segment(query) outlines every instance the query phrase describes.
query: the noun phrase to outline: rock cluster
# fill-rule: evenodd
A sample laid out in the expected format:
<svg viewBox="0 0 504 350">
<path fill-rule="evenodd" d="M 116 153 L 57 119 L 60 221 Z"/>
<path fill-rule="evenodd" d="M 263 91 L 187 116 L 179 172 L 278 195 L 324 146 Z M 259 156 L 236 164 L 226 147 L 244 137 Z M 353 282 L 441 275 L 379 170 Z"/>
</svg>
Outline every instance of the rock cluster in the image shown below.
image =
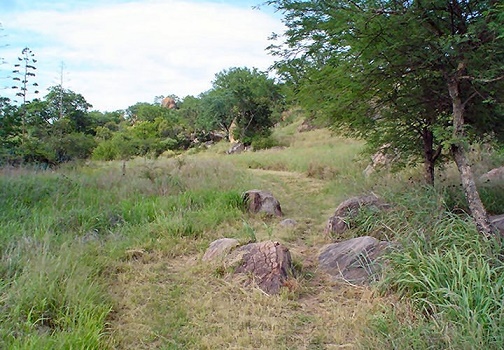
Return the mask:
<svg viewBox="0 0 504 350">
<path fill-rule="evenodd" d="M 231 238 L 221 238 L 211 243 L 202 258 L 203 263 L 220 263 L 230 275 L 239 280 L 245 285 L 253 285 L 258 287 L 267 294 L 277 294 L 288 280 L 294 276 L 294 271 L 291 255 L 288 248 L 281 243 L 271 240 L 240 245 L 238 240 Z M 380 274 L 381 258 L 387 247 L 391 244 L 369 236 L 365 236 L 326 245 L 319 250 L 318 261 L 320 270 L 328 274 L 334 279 L 348 282 L 354 284 L 365 284 L 377 280 Z M 353 197 L 341 203 L 337 208 L 334 215 L 328 220 L 326 231 L 340 233 L 348 228 L 348 218 L 354 217 L 363 206 L 375 206 L 380 209 L 388 206 L 373 194 L 368 196 Z M 282 217 L 283 215 L 279 201 L 269 192 L 260 190 L 251 190 L 244 193 L 243 199 L 249 214 L 264 213 L 273 217 Z M 292 219 L 285 219 L 278 223 L 283 227 L 296 227 L 296 221 Z"/>
</svg>

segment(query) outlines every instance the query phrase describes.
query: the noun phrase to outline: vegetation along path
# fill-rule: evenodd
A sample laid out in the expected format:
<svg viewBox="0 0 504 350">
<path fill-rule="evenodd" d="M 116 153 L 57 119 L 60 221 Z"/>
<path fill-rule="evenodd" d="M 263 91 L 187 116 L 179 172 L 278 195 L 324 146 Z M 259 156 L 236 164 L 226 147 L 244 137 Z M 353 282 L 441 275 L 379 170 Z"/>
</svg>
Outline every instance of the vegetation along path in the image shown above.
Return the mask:
<svg viewBox="0 0 504 350">
<path fill-rule="evenodd" d="M 278 239 L 286 242 L 301 273 L 280 296 L 268 296 L 257 289 L 244 289 L 237 283 L 232 281 L 214 266 L 206 266 L 200 260 L 203 250 L 187 250 L 181 247 L 193 243 L 183 240 L 179 242 L 181 253 L 175 255 L 155 249 L 131 249 L 127 259 L 119 264 L 116 281 L 110 286 L 118 307 L 111 320 L 111 327 L 119 349 L 179 348 L 284 349 L 353 348 L 365 317 L 380 299 L 370 288 L 333 283 L 316 269 L 315 256 L 319 246 L 327 242 L 322 233 L 325 214 L 331 210 L 331 193 L 326 189 L 327 181 L 296 171 L 259 169 L 248 169 L 248 173 L 256 185 L 273 193 L 280 200 L 285 214 L 299 223 L 296 228 L 280 228 L 277 224 L 280 219 L 262 218 L 247 218 L 247 227 L 253 230 L 258 240 L 269 239 Z M 219 229 L 222 236 L 237 237 L 230 226 Z"/>
</svg>

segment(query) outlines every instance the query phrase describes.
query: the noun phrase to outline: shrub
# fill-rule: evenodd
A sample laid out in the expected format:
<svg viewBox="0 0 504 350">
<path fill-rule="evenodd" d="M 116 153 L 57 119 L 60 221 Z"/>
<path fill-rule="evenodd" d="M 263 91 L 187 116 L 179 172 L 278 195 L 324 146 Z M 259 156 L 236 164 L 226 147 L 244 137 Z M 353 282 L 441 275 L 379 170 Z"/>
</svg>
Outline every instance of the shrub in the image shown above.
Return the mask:
<svg viewBox="0 0 504 350">
<path fill-rule="evenodd" d="M 279 142 L 270 135 L 266 136 L 257 136 L 252 139 L 251 145 L 253 149 L 257 151 L 259 150 L 271 148 L 275 147 L 280 145 Z"/>
<path fill-rule="evenodd" d="M 98 144 L 98 145 L 93 151 L 92 155 L 92 159 L 97 160 L 108 161 L 116 159 L 118 156 L 118 151 L 116 145 L 112 142 L 107 140 Z"/>
</svg>

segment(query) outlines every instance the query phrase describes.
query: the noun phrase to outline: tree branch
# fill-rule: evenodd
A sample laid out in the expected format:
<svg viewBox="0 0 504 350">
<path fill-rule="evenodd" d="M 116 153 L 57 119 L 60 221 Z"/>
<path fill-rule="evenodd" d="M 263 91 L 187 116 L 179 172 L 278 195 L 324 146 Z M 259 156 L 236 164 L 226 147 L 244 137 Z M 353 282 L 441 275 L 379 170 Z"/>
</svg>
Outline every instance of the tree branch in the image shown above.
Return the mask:
<svg viewBox="0 0 504 350">
<path fill-rule="evenodd" d="M 490 83 L 502 80 L 504 80 L 504 75 L 491 79 L 486 79 L 478 78 L 471 76 L 460 76 L 459 79 L 462 80 L 467 80 L 479 82 L 484 83 Z"/>
<path fill-rule="evenodd" d="M 432 161 L 435 162 L 436 162 L 436 160 L 440 157 L 442 150 L 442 145 L 440 145 L 436 150 L 433 156 L 432 157 Z"/>
</svg>

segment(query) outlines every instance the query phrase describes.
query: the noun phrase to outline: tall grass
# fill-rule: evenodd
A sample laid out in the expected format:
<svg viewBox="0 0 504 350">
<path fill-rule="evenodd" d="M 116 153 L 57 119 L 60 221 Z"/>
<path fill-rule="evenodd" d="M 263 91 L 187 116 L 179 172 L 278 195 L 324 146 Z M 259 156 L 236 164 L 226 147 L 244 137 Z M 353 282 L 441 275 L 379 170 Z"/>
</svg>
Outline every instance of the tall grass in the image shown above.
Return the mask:
<svg viewBox="0 0 504 350">
<path fill-rule="evenodd" d="M 36 172 L 20 169 L 0 169 L 0 349 L 95 349 L 208 348 L 311 349 L 357 347 L 377 349 L 500 349 L 504 341 L 504 278 L 500 244 L 480 238 L 466 212 L 458 185 L 451 177 L 438 189 L 415 184 L 416 168 L 397 174 L 363 178 L 362 171 L 367 164 L 358 154 L 363 146 L 361 142 L 335 138 L 325 129 L 297 134 L 297 123 L 275 130 L 273 136 L 288 148 L 232 155 L 223 154 L 228 145 L 216 145 L 213 149 L 162 160 L 135 159 L 127 162 L 124 170 L 121 162 L 90 162 L 83 166 L 66 166 L 54 172 Z M 351 236 L 369 235 L 396 243 L 388 256 L 378 294 L 371 288 L 340 285 L 328 280 L 316 267 L 317 250 L 331 239 L 322 234 L 325 222 L 343 199 L 372 191 L 391 204 L 390 210 L 363 210 L 355 219 L 355 227 L 344 235 Z M 301 273 L 280 296 L 266 296 L 257 290 L 244 289 L 217 267 L 200 263 L 198 258 L 212 240 L 223 237 L 233 237 L 243 241 L 274 239 L 287 244 Z M 241 192 L 255 187 L 271 191 L 281 203 L 284 214 L 298 223 L 294 228 L 281 228 L 277 219 L 243 213 Z M 503 200 L 495 187 L 482 190 L 482 198 L 494 214 L 504 211 Z"/>
<path fill-rule="evenodd" d="M 168 162 L 153 164 L 131 164 L 123 176 L 121 168 L 91 164 L 87 170 L 69 169 L 52 172 L 35 172 L 19 170 L 0 175 L 0 349 L 106 349 L 114 343 L 108 331 L 107 322 L 115 305 L 108 292 L 112 268 L 118 261 L 126 257 L 129 248 L 165 249 L 174 254 L 178 251 L 197 250 L 213 236 L 203 234 L 226 222 L 239 220 L 243 214 L 241 200 L 243 186 L 240 173 L 229 164 L 209 161 L 199 163 L 189 160 L 182 162 Z M 201 238 L 197 244 L 190 246 L 182 240 Z"/>
<path fill-rule="evenodd" d="M 378 219 L 382 227 L 387 227 L 402 244 L 388 256 L 387 269 L 381 287 L 385 293 L 393 293 L 403 301 L 397 303 L 399 309 L 411 309 L 401 314 L 390 308 L 373 316 L 371 324 L 373 332 L 367 340 L 384 348 L 407 349 L 470 349 L 475 348 L 500 349 L 504 343 L 504 264 L 500 258 L 501 246 L 499 242 L 485 239 L 477 232 L 473 223 L 467 215 L 454 214 L 447 210 L 443 196 L 434 190 L 418 192 L 410 189 L 396 198 L 400 206 L 386 216 Z M 417 207 L 423 201 L 424 207 Z"/>
<path fill-rule="evenodd" d="M 2 289 L 2 312 L 0 319 L 2 326 L 1 348 L 10 349 L 40 349 L 97 348 L 106 347 L 106 319 L 112 307 L 104 289 L 97 278 L 96 266 L 91 266 L 85 263 L 82 258 L 84 251 L 77 247 L 61 247 L 57 250 L 51 249 L 44 244 L 29 253 L 23 255 L 25 262 L 23 268 L 11 282 Z"/>
</svg>

